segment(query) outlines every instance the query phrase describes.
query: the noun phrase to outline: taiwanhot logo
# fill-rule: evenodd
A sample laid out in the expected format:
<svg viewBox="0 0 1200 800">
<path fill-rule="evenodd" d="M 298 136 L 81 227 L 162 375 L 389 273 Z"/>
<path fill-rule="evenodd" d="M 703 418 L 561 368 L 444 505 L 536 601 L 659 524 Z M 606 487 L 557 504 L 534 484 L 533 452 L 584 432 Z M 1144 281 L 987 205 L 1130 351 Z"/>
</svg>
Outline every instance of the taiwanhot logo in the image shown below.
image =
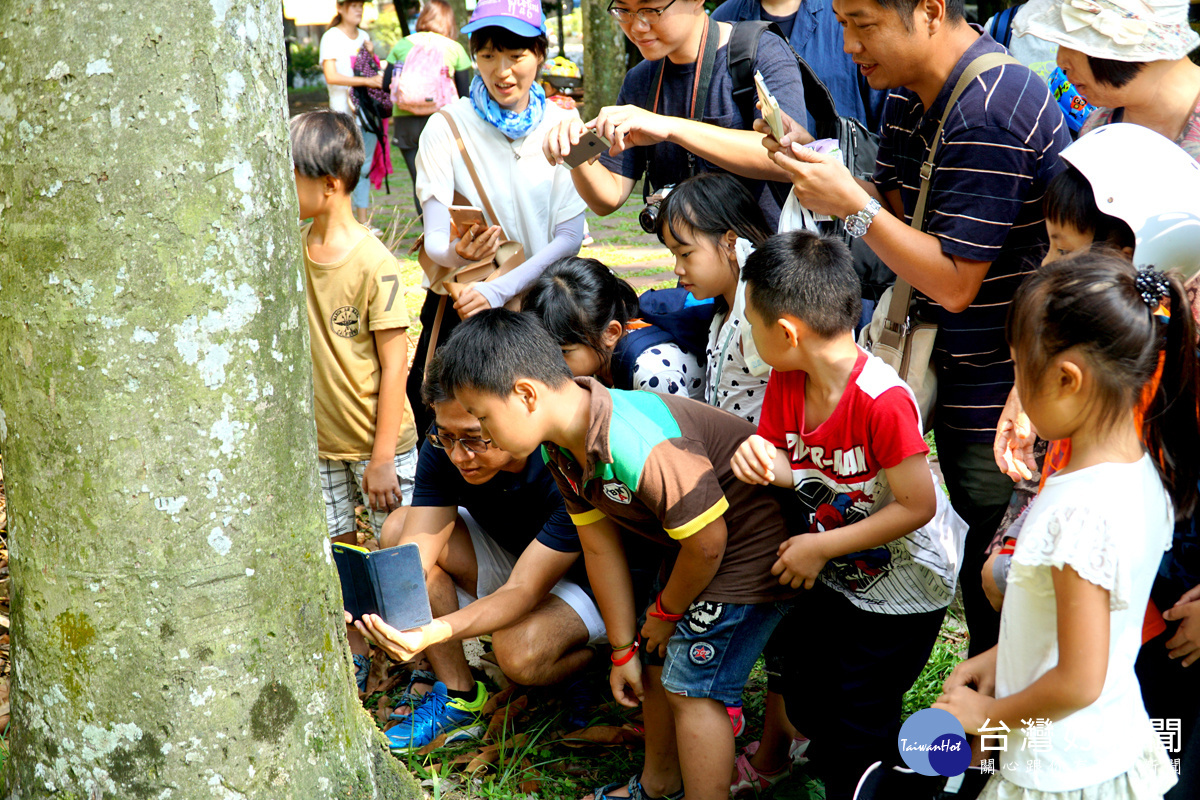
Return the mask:
<svg viewBox="0 0 1200 800">
<path fill-rule="evenodd" d="M 908 718 L 902 726 L 898 739 L 899 753 L 906 766 L 921 775 L 950 777 L 963 774 L 969 765 L 971 754 L 963 726 L 953 715 L 944 710 L 931 708 L 918 711 Z"/>
</svg>

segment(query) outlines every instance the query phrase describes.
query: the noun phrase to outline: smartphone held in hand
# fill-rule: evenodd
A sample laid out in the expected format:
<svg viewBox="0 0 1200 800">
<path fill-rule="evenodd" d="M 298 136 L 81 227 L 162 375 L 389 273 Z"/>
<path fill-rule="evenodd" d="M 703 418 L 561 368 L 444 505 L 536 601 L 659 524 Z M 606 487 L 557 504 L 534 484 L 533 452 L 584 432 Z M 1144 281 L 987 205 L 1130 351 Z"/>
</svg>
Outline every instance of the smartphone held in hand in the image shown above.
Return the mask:
<svg viewBox="0 0 1200 800">
<path fill-rule="evenodd" d="M 778 103 L 766 87 L 761 71 L 755 71 L 754 80 L 761 106 L 763 119 L 767 122 L 773 136 L 777 141 L 782 139 L 785 131 L 781 111 Z"/>
<path fill-rule="evenodd" d="M 577 145 L 572 146 L 570 151 L 563 159 L 565 164 L 571 168 L 577 167 L 609 149 L 612 145 L 605 138 L 588 129 L 583 132 Z"/>
</svg>

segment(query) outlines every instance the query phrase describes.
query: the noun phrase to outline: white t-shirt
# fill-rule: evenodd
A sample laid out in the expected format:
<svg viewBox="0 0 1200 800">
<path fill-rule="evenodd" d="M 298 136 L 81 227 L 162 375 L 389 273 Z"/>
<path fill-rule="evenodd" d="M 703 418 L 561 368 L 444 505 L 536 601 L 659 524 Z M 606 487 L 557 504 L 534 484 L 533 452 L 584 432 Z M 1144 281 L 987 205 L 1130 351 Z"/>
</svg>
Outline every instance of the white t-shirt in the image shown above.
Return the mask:
<svg viewBox="0 0 1200 800">
<path fill-rule="evenodd" d="M 1109 463 L 1051 476 L 1029 509 L 1014 552 L 1002 614 L 996 675 L 996 698 L 1008 696 L 1025 689 L 1058 663 L 1057 616 L 1051 569 L 1069 564 L 1081 577 L 1110 591 L 1109 667 L 1101 695 L 1093 704 L 1049 725 L 1025 725 L 1019 720 L 1003 720 L 1011 729 L 998 773 L 1017 786 L 1043 791 L 1069 791 L 1091 786 L 1133 771 L 1149 759 L 1165 764 L 1173 783 L 1174 774 L 1144 708 L 1134 666 L 1141 645 L 1142 627 L 1150 591 L 1162 554 L 1172 545 L 1173 508 L 1149 454 L 1132 464 Z"/>
<path fill-rule="evenodd" d="M 568 168 L 549 164 L 542 152 L 542 145 L 548 130 L 566 118 L 579 116 L 547 101 L 543 121 L 523 138 L 512 141 L 476 113 L 468 96 L 441 109 L 453 116 L 489 201 L 499 218 L 498 222 L 507 238 L 522 243 L 527 259 L 540 251 L 554 238 L 556 226 L 584 213 L 586 205 L 575 189 Z M 432 198 L 447 206 L 453 205 L 455 191 L 465 197 L 468 205 L 485 208 L 448 124 L 442 114 L 433 114 L 421 135 L 416 162 L 417 174 L 415 190 L 421 204 Z M 519 292 L 536 277 L 519 268 L 488 283 L 489 292 L 502 303 Z"/>
<path fill-rule="evenodd" d="M 706 371 L 704 387 L 704 398 L 709 404 L 730 412 L 757 425 L 767 383 L 771 372 L 770 367 L 759 359 L 753 340 L 750 326 L 745 317 L 745 283 L 740 281 L 736 291 L 733 307 L 724 314 L 718 313 L 711 323 L 706 354 Z"/>
<path fill-rule="evenodd" d="M 334 59 L 337 73 L 349 77 L 354 76 L 353 59 L 367 39 L 368 34 L 359 28 L 357 38 L 352 40 L 337 27 L 328 30 L 322 36 L 319 47 L 319 61 L 323 67 L 325 60 Z M 350 86 L 328 84 L 329 106 L 332 110 L 350 114 L 356 114 L 350 103 Z"/>
</svg>

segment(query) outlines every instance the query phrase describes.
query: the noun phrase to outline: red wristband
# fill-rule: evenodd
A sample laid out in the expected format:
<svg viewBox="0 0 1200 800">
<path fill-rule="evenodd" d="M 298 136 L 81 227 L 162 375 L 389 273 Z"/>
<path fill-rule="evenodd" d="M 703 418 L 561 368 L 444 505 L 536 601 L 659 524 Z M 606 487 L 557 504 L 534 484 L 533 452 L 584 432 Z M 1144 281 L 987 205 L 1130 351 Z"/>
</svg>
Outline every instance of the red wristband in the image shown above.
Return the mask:
<svg viewBox="0 0 1200 800">
<path fill-rule="evenodd" d="M 668 622 L 679 622 L 684 618 L 685 614 L 672 614 L 665 611 L 661 603 L 661 592 L 655 597 L 655 610 L 648 612 L 648 616 Z"/>
<path fill-rule="evenodd" d="M 623 649 L 628 648 L 628 652 L 623 656 L 618 659 L 614 655 L 610 655 L 610 661 L 615 666 L 622 666 L 632 660 L 639 648 L 639 640 L 635 639 L 633 643 L 622 648 L 617 649 Z"/>
</svg>

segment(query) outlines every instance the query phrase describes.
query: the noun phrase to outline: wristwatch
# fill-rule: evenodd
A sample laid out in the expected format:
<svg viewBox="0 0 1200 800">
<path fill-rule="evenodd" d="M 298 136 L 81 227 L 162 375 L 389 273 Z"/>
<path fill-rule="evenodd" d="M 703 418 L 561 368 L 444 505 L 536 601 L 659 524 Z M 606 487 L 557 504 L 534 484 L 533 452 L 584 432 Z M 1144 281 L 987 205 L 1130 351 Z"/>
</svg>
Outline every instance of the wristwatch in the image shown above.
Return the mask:
<svg viewBox="0 0 1200 800">
<path fill-rule="evenodd" d="M 876 199 L 870 198 L 864 209 L 854 214 L 849 215 L 845 220 L 846 232 L 852 237 L 857 238 L 865 235 L 876 214 L 882 209 L 881 205 Z"/>
</svg>

